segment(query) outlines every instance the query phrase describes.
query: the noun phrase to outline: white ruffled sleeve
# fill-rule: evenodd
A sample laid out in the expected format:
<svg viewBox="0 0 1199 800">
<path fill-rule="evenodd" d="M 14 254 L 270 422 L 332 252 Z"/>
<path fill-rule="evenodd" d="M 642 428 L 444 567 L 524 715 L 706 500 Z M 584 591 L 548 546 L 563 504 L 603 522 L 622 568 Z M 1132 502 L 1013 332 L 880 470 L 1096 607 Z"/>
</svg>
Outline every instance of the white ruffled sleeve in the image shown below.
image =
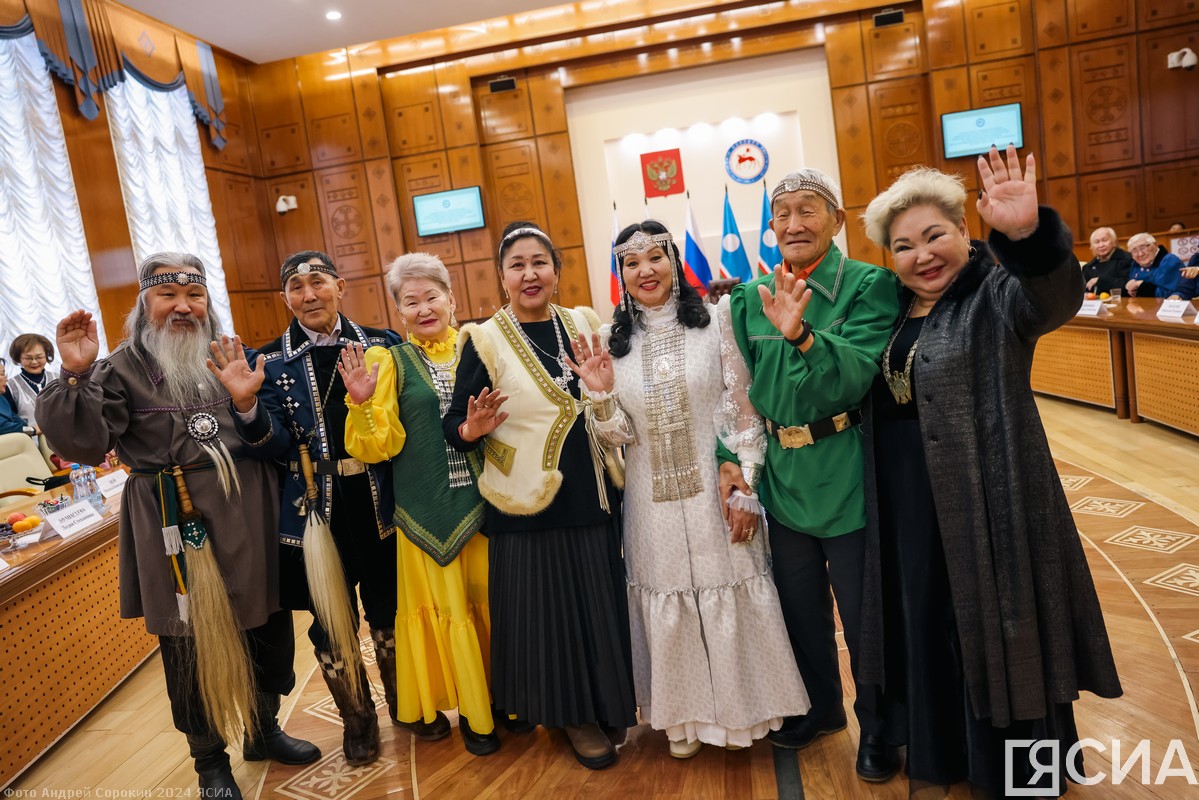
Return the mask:
<svg viewBox="0 0 1199 800">
<path fill-rule="evenodd" d="M 757 477 L 765 460 L 766 442 L 763 420 L 751 403 L 749 393 L 752 382 L 751 375 L 738 346 L 733 332 L 728 295 L 719 300 L 714 316 L 720 332 L 720 355 L 725 388 L 715 416 L 717 434 L 724 445 L 736 455 L 751 485 L 756 487 Z"/>
</svg>

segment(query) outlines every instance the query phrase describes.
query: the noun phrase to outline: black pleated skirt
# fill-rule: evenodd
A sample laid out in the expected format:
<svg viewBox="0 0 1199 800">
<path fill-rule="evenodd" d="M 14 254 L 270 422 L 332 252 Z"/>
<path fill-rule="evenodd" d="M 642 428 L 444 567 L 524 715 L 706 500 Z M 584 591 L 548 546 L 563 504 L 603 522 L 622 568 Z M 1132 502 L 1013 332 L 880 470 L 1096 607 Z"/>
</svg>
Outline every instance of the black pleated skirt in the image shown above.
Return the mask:
<svg viewBox="0 0 1199 800">
<path fill-rule="evenodd" d="M 625 578 L 618 525 L 615 520 L 600 525 L 532 531 L 506 531 L 489 537 L 492 689 L 497 713 L 515 715 L 534 724 L 557 727 L 595 722 L 613 727 L 631 727 L 636 724 Z"/>
</svg>

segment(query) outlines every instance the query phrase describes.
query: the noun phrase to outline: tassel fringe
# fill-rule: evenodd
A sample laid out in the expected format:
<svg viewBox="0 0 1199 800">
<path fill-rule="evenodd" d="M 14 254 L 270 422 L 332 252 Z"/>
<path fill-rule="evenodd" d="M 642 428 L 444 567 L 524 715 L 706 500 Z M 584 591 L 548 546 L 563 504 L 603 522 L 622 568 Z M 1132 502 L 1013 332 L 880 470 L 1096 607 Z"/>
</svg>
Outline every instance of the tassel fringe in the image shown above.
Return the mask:
<svg viewBox="0 0 1199 800">
<path fill-rule="evenodd" d="M 362 660 L 357 633 L 357 619 L 350 605 L 342 563 L 328 523 L 320 512 L 312 511 L 308 516 L 303 539 L 304 560 L 309 592 L 316 614 L 328 636 L 333 658 L 346 664 L 346 678 L 353 696 L 359 696 L 362 690 L 361 671 Z"/>
</svg>

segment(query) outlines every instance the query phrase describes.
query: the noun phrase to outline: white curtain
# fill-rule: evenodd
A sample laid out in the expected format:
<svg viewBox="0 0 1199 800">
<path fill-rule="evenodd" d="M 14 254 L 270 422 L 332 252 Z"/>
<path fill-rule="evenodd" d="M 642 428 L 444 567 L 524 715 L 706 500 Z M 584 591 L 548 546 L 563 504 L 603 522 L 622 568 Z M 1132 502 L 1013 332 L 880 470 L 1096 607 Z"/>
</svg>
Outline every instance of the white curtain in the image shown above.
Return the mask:
<svg viewBox="0 0 1199 800">
<path fill-rule="evenodd" d="M 72 311 L 81 308 L 91 312 L 98 322 L 101 356 L 107 354 L 107 344 L 63 131 L 51 78 L 32 34 L 16 39 L 0 39 L 0 288 L 0 355 L 6 355 L 10 341 L 20 333 L 36 332 L 53 339 L 57 322 Z"/>
<path fill-rule="evenodd" d="M 105 93 L 107 111 L 134 252 L 138 261 L 158 251 L 182 251 L 196 255 L 205 263 L 210 307 L 224 332 L 232 335 L 233 323 L 195 118 L 184 85 L 169 91 L 152 90 L 132 76 Z"/>
</svg>

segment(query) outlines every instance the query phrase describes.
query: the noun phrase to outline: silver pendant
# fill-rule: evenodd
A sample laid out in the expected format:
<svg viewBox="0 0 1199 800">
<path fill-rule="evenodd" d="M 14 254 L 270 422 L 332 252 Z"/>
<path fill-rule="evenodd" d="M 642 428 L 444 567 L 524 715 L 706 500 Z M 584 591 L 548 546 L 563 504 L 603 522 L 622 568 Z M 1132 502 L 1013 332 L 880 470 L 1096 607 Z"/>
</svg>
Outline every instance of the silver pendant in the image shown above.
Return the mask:
<svg viewBox="0 0 1199 800">
<path fill-rule="evenodd" d="M 217 438 L 219 431 L 219 425 L 216 419 L 212 414 L 205 412 L 200 412 L 191 416 L 187 421 L 187 429 L 190 436 L 200 444 L 205 444 Z"/>
</svg>

